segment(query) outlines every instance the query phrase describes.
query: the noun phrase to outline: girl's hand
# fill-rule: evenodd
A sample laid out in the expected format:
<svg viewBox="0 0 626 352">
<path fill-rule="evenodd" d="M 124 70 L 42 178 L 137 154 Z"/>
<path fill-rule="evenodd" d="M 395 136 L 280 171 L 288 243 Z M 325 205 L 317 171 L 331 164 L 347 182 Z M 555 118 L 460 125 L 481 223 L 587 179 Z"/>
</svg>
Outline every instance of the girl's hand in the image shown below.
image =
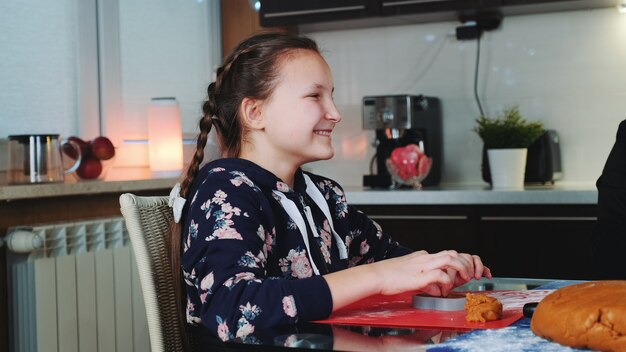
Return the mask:
<svg viewBox="0 0 626 352">
<path fill-rule="evenodd" d="M 372 264 L 378 269 L 379 285 L 379 292 L 386 295 L 390 295 L 412 290 L 420 290 L 428 294 L 437 296 L 446 295 L 453 288 L 469 281 L 473 278 L 478 279 L 484 275 L 490 278 L 492 273 L 484 266 L 478 256 L 449 250 L 431 254 L 425 251 L 419 251 L 401 257 L 389 259 Z"/>
<path fill-rule="evenodd" d="M 418 251 L 401 257 L 391 258 L 370 264 L 357 266 L 324 275 L 333 299 L 333 312 L 351 303 L 368 296 L 376 294 L 392 295 L 408 291 L 421 291 L 434 296 L 447 295 L 450 290 L 459 285 L 468 282 L 473 278 L 478 279 L 484 275 L 491 279 L 491 273 L 483 264 L 478 256 L 461 253 L 451 250 L 430 254 L 425 251 Z"/>
<path fill-rule="evenodd" d="M 468 262 L 472 262 L 475 269 L 473 274 L 473 278 L 478 280 L 484 276 L 490 279 L 492 278 L 490 270 L 488 267 L 484 266 L 479 256 L 464 253 L 460 253 L 460 256 L 464 257 Z M 468 282 L 472 279 L 466 280 L 459 275 L 456 270 L 452 268 L 448 268 L 446 271 L 452 282 L 455 282 L 451 285 L 445 285 L 440 287 L 441 296 L 447 296 L 451 290 Z"/>
</svg>

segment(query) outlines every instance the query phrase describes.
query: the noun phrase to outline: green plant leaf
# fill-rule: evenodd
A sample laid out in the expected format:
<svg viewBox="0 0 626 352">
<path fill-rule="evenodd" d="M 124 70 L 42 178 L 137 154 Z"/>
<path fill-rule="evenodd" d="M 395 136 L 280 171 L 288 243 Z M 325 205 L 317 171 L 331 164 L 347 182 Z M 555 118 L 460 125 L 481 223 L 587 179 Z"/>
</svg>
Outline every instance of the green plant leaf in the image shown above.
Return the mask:
<svg viewBox="0 0 626 352">
<path fill-rule="evenodd" d="M 532 122 L 523 118 L 517 105 L 505 109 L 495 118 L 490 118 L 485 116 L 481 116 L 476 119 L 477 126 L 472 130 L 478 134 L 483 141 L 487 149 L 526 148 L 544 133 L 544 128 L 543 123 L 539 121 Z"/>
</svg>

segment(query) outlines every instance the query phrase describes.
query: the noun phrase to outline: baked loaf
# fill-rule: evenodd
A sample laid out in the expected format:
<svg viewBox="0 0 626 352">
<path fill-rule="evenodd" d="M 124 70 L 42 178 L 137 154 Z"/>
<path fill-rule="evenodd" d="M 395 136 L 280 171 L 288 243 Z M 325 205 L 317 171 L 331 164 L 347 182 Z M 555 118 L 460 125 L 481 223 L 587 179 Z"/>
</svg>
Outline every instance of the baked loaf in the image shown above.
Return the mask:
<svg viewBox="0 0 626 352">
<path fill-rule="evenodd" d="M 595 349 L 605 351 L 626 351 L 626 281 L 596 281 L 564 287 L 555 291 L 543 299 L 536 308 L 531 321 L 531 329 L 537 335 L 571 347 Z"/>
<path fill-rule="evenodd" d="M 466 293 L 466 300 L 465 308 L 466 312 L 466 320 L 469 322 L 483 322 L 501 319 L 503 309 L 502 304 L 498 299 L 482 294 L 478 294 Z"/>
</svg>

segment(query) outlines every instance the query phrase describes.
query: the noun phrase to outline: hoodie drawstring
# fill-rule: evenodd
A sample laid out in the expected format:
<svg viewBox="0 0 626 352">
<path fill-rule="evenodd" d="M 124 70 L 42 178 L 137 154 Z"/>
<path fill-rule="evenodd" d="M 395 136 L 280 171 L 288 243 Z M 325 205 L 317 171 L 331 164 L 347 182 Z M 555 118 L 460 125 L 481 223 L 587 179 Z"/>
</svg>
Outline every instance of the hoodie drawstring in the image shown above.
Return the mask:
<svg viewBox="0 0 626 352">
<path fill-rule="evenodd" d="M 333 223 L 329 208 L 322 194 L 312 181 L 308 175 L 303 174 L 306 182 L 306 192 L 322 211 L 327 219 L 332 233 L 336 241 L 339 252 L 340 259 L 348 259 L 347 247 L 344 242 L 334 229 Z M 312 257 L 305 223 L 304 219 L 293 201 L 289 199 L 280 191 L 274 190 L 272 192 L 279 197 L 281 205 L 299 229 L 306 247 L 310 262 L 315 275 L 319 275 L 320 273 Z M 309 207 L 305 207 L 304 212 L 311 229 L 312 229 L 314 237 L 319 237 L 311 211 Z"/>
</svg>

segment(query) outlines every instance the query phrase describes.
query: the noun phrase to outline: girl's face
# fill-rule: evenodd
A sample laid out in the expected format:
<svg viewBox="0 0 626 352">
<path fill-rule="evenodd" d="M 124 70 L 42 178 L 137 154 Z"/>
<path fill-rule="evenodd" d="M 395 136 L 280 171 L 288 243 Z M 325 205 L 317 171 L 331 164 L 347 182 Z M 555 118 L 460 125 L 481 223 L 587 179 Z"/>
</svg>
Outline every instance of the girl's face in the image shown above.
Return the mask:
<svg viewBox="0 0 626 352">
<path fill-rule="evenodd" d="M 278 82 L 270 98 L 263 102 L 261 110 L 265 126 L 264 130 L 268 149 L 263 151 L 273 154 L 272 157 L 299 166 L 308 162 L 327 159 L 331 158 L 334 154 L 331 138 L 332 131 L 341 118 L 333 100 L 333 81 L 329 66 L 318 53 L 308 50 L 295 50 L 286 54 L 281 64 Z"/>
</svg>

